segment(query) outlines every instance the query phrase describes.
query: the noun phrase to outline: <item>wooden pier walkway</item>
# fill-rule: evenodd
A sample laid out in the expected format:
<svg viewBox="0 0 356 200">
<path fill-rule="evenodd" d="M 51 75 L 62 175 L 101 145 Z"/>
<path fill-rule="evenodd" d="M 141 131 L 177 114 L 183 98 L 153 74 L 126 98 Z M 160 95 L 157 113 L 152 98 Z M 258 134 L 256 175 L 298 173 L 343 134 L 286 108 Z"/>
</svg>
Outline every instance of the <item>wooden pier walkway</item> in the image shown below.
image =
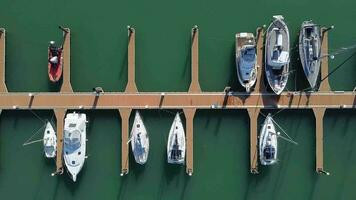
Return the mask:
<svg viewBox="0 0 356 200">
<path fill-rule="evenodd" d="M 57 120 L 57 133 L 58 141 L 56 165 L 57 175 L 63 172 L 62 154 L 63 140 L 63 127 L 65 114 L 67 109 L 113 109 L 119 111 L 122 123 L 121 150 L 121 176 L 129 173 L 129 146 L 128 142 L 129 136 L 129 119 L 132 109 L 182 109 L 186 119 L 186 137 L 187 141 L 186 162 L 186 171 L 189 176 L 193 174 L 193 129 L 194 116 L 197 109 L 247 109 L 250 119 L 250 171 L 258 174 L 257 120 L 260 110 L 265 108 L 278 109 L 311 109 L 315 112 L 316 125 L 316 172 L 324 172 L 323 159 L 323 117 L 326 109 L 356 109 L 356 92 L 330 91 L 328 80 L 323 81 L 318 92 L 284 92 L 279 96 L 266 92 L 263 77 L 263 41 L 264 33 L 262 28 L 257 29 L 258 79 L 254 90 L 251 94 L 231 92 L 202 92 L 199 83 L 199 31 L 197 26 L 192 29 L 191 42 L 191 83 L 188 92 L 138 92 L 135 81 L 135 29 L 129 26 L 128 33 L 128 82 L 125 92 L 110 92 L 98 96 L 90 92 L 73 92 L 70 82 L 70 29 L 66 28 L 64 32 L 64 51 L 63 82 L 60 92 L 56 93 L 50 92 L 31 93 L 15 92 L 7 92 L 5 81 L 5 30 L 0 28 L 0 109 L 53 109 Z M 323 36 L 322 49 L 323 55 L 328 54 L 327 31 Z M 324 57 L 322 61 L 322 77 L 326 77 L 328 66 L 328 57 Z"/>
</svg>

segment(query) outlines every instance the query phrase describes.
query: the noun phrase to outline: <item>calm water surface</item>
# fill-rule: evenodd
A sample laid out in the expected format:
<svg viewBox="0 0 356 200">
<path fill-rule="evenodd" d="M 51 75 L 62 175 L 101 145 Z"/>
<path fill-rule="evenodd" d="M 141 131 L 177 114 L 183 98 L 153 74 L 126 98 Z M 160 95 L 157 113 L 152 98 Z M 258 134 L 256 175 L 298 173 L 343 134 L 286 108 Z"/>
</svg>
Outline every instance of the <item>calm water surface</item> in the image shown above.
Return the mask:
<svg viewBox="0 0 356 200">
<path fill-rule="evenodd" d="M 98 111 L 87 111 L 90 123 L 88 129 L 88 158 L 76 184 L 66 176 L 50 177 L 55 167 L 54 161 L 44 159 L 40 143 L 22 146 L 24 142 L 43 126 L 41 119 L 51 119 L 54 114 L 50 111 L 3 111 L 0 118 L 0 194 L 2 199 L 190 199 L 355 199 L 356 165 L 355 143 L 356 111 L 328 110 L 324 119 L 324 167 L 333 174 L 327 177 L 315 175 L 315 118 L 310 110 L 285 110 L 276 115 L 275 120 L 300 144 L 295 146 L 280 139 L 279 163 L 271 167 L 261 167 L 259 175 L 249 175 L 249 119 L 246 110 L 198 110 L 194 122 L 194 175 L 188 178 L 183 167 L 166 165 L 166 144 L 169 130 L 176 111 L 156 110 L 142 112 L 151 140 L 149 159 L 145 167 L 139 166 L 130 159 L 130 174 L 120 178 L 121 121 L 117 111 Z M 349 0 L 313 0 L 288 1 L 276 0 L 264 1 L 260 0 L 242 1 L 231 0 L 217 1 L 143 1 L 74 1 L 64 0 L 60 2 L 51 0 L 44 1 L 0 0 L 0 26 L 7 29 L 6 80 L 9 91 L 58 91 L 59 87 L 48 82 L 47 69 L 47 41 L 54 39 L 61 42 L 61 33 L 56 26 L 61 25 L 70 27 L 72 35 L 71 50 L 71 80 L 74 91 L 90 91 L 93 86 L 101 86 L 107 91 L 123 91 L 127 81 L 127 24 L 136 27 L 136 80 L 139 91 L 187 91 L 190 80 L 190 28 L 197 23 L 200 29 L 200 80 L 203 91 L 222 91 L 227 84 L 238 91 L 234 59 L 235 32 L 254 32 L 257 26 L 269 23 L 272 15 L 283 14 L 290 28 L 293 45 L 297 45 L 297 36 L 301 21 L 311 19 L 322 25 L 336 27 L 329 35 L 330 51 L 356 43 L 356 29 L 354 25 L 356 2 Z M 335 90 L 352 90 L 356 85 L 356 58 L 352 58 L 330 77 L 331 87 Z M 289 90 L 306 88 L 295 47 L 291 67 L 296 72 L 291 74 L 288 86 Z M 333 70 L 354 52 L 349 52 L 335 57 L 329 64 L 329 70 Z M 263 110 L 264 115 L 277 110 Z M 41 139 L 42 131 L 34 138 Z M 260 114 L 259 123 L 264 120 Z"/>
</svg>

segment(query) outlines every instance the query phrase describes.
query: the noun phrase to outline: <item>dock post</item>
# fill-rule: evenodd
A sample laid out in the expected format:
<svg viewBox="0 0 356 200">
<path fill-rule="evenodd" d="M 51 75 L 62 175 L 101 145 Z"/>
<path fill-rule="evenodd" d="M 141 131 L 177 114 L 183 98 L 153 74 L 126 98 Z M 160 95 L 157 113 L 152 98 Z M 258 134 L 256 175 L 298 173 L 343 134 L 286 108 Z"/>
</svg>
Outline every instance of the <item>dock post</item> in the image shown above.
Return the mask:
<svg viewBox="0 0 356 200">
<path fill-rule="evenodd" d="M 62 93 L 72 93 L 73 91 L 70 80 L 70 44 L 71 36 L 70 29 L 68 28 L 64 28 L 60 26 L 59 28 L 63 31 L 64 42 L 63 45 L 63 70 L 62 74 L 63 78 L 63 82 L 60 91 Z"/>
<path fill-rule="evenodd" d="M 121 129 L 122 127 L 121 136 L 121 171 L 120 175 L 123 176 L 127 174 L 128 174 L 129 170 L 129 143 L 128 145 L 129 137 L 129 119 L 132 109 L 122 108 L 118 110 L 120 111 L 119 112 L 121 117 Z"/>
<path fill-rule="evenodd" d="M 186 159 L 186 173 L 190 176 L 192 176 L 193 172 L 193 132 L 194 130 L 193 125 L 194 121 L 194 117 L 196 110 L 197 109 L 190 108 L 186 108 L 184 109 L 183 110 L 185 115 L 186 121 L 186 145 L 187 149 L 186 154 L 187 158 Z"/>
<path fill-rule="evenodd" d="M 62 164 L 63 158 L 62 159 L 63 151 L 63 136 L 64 120 L 66 109 L 54 109 L 55 117 L 56 115 L 57 125 L 57 145 L 56 164 L 56 172 L 51 175 L 62 174 L 63 172 L 63 162 Z"/>
<path fill-rule="evenodd" d="M 315 116 L 316 138 L 316 172 L 318 173 L 322 173 L 328 175 L 329 175 L 329 173 L 324 171 L 323 160 L 323 119 L 325 112 L 326 108 L 313 108 L 314 116 Z"/>
<path fill-rule="evenodd" d="M 196 25 L 192 28 L 191 37 L 192 44 L 191 47 L 191 83 L 189 88 L 189 92 L 201 92 L 201 90 L 199 82 L 199 30 L 197 25 Z"/>
<path fill-rule="evenodd" d="M 6 34 L 6 30 L 4 28 L 0 28 L 0 92 L 8 93 L 6 92 L 8 92 L 5 81 L 5 52 Z"/>
<path fill-rule="evenodd" d="M 260 110 L 260 108 L 248 108 L 247 110 L 249 115 L 250 121 L 250 172 L 253 174 L 257 174 L 259 173 L 258 168 L 258 149 L 257 140 L 258 136 L 257 129 L 257 121 Z"/>
</svg>

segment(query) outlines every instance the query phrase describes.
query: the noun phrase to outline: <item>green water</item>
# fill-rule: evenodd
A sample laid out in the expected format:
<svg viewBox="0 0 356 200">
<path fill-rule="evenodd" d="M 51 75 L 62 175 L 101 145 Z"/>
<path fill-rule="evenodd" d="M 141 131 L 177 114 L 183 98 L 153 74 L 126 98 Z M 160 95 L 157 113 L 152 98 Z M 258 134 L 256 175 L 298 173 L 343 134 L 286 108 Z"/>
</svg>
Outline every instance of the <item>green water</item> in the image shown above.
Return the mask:
<svg viewBox="0 0 356 200">
<path fill-rule="evenodd" d="M 76 184 L 66 176 L 50 177 L 55 167 L 54 161 L 44 160 L 40 143 L 22 147 L 23 143 L 44 124 L 31 111 L 3 111 L 0 118 L 0 199 L 214 199 L 355 199 L 356 165 L 355 145 L 356 111 L 327 111 L 324 121 L 324 167 L 333 174 L 327 177 L 315 175 L 315 120 L 311 111 L 284 110 L 274 118 L 298 143 L 298 147 L 281 140 L 279 152 L 280 163 L 272 167 L 261 167 L 259 175 L 249 175 L 249 119 L 246 110 L 198 110 L 194 122 L 194 175 L 188 178 L 183 167 L 166 165 L 166 144 L 168 133 L 175 111 L 142 111 L 144 120 L 151 137 L 150 154 L 146 167 L 139 166 L 130 159 L 130 174 L 120 178 L 121 121 L 117 111 L 87 111 L 89 119 L 88 138 L 88 158 Z M 61 32 L 57 29 L 57 25 L 70 26 L 72 35 L 71 48 L 71 80 L 74 91 L 90 91 L 93 86 L 101 86 L 107 91 L 123 91 L 127 81 L 127 24 L 136 27 L 136 80 L 139 91 L 187 91 L 190 80 L 190 29 L 195 24 L 200 26 L 200 81 L 203 91 L 222 91 L 227 84 L 238 90 L 234 60 L 234 34 L 243 31 L 254 32 L 257 26 L 269 23 L 272 15 L 283 14 L 290 28 L 292 41 L 296 44 L 300 24 L 303 20 L 312 19 L 319 24 L 336 27 L 329 35 L 330 50 L 353 44 L 356 39 L 356 29 L 354 25 L 356 2 L 343 0 L 335 1 L 283 0 L 221 1 L 118 1 L 110 0 L 104 1 L 39 1 L 0 0 L 0 26 L 7 28 L 6 81 L 9 91 L 58 91 L 58 86 L 49 83 L 47 73 L 47 42 L 53 39 L 61 41 Z M 352 90 L 356 84 L 356 58 L 352 58 L 330 77 L 331 87 L 335 90 Z M 305 84 L 295 52 L 291 68 L 297 71 L 289 77 L 288 89 L 303 88 Z M 329 65 L 329 70 L 334 69 L 353 52 L 337 56 Z M 48 111 L 34 111 L 42 119 L 50 119 L 54 113 Z M 278 111 L 265 109 L 265 113 Z M 264 120 L 260 115 L 259 122 Z"/>
</svg>

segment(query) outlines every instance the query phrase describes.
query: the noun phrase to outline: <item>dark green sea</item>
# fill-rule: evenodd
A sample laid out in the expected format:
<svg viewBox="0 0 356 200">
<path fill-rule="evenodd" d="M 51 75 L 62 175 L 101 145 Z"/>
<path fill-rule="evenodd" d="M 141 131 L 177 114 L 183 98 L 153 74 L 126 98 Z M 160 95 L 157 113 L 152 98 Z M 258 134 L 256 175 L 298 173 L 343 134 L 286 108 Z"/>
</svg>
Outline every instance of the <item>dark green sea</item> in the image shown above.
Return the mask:
<svg viewBox="0 0 356 200">
<path fill-rule="evenodd" d="M 53 111 L 12 111 L 3 110 L 0 119 L 0 199 L 127 199 L 138 200 L 169 199 L 222 199 L 356 199 L 356 114 L 355 110 L 327 110 L 324 120 L 324 168 L 332 174 L 328 176 L 317 175 L 315 171 L 315 120 L 311 110 L 282 110 L 274 118 L 300 145 L 295 145 L 279 140 L 279 163 L 271 167 L 260 167 L 260 175 L 250 175 L 249 170 L 249 118 L 246 110 L 197 110 L 194 122 L 194 174 L 189 178 L 185 173 L 185 167 L 166 165 L 166 144 L 169 130 L 176 110 L 145 110 L 141 112 L 150 135 L 150 150 L 148 162 L 144 167 L 138 166 L 130 156 L 130 173 L 120 178 L 121 164 L 121 125 L 119 112 L 110 110 L 86 111 L 89 118 L 87 152 L 89 157 L 75 184 L 66 174 L 55 177 L 49 176 L 55 170 L 55 161 L 44 159 L 41 142 L 23 147 L 24 142 L 43 126 L 41 119 L 52 119 Z M 6 83 L 10 92 L 35 91 L 58 91 L 59 87 L 48 82 L 47 71 L 47 45 L 50 40 L 62 41 L 62 33 L 57 27 L 61 25 L 71 28 L 71 80 L 74 91 L 89 91 L 96 86 L 101 86 L 106 91 L 124 91 L 127 80 L 127 24 L 136 28 L 136 80 L 139 91 L 187 91 L 190 83 L 190 32 L 193 25 L 198 24 L 200 32 L 199 36 L 200 82 L 203 91 L 222 91 L 227 85 L 239 91 L 235 67 L 235 32 L 255 32 L 257 26 L 268 25 L 273 15 L 283 14 L 290 29 L 293 51 L 291 69 L 296 71 L 289 77 L 288 90 L 303 89 L 306 81 L 301 72 L 301 65 L 297 58 L 297 37 L 302 21 L 311 19 L 323 26 L 336 25 L 329 35 L 330 52 L 356 43 L 356 1 L 346 0 L 301 0 L 297 1 L 285 0 L 252 0 L 248 1 L 230 0 L 216 1 L 208 0 L 154 1 L 116 0 L 94 1 L 73 0 L 53 1 L 0 0 L 0 26 L 7 29 L 6 54 Z M 356 57 L 348 61 L 330 77 L 329 81 L 333 90 L 352 90 L 356 85 Z M 356 50 L 338 55 L 329 62 L 329 71 L 333 70 Z M 277 110 L 263 110 L 263 114 L 279 112 Z M 264 122 L 261 114 L 258 122 Z M 43 137 L 40 132 L 35 139 Z"/>
</svg>

